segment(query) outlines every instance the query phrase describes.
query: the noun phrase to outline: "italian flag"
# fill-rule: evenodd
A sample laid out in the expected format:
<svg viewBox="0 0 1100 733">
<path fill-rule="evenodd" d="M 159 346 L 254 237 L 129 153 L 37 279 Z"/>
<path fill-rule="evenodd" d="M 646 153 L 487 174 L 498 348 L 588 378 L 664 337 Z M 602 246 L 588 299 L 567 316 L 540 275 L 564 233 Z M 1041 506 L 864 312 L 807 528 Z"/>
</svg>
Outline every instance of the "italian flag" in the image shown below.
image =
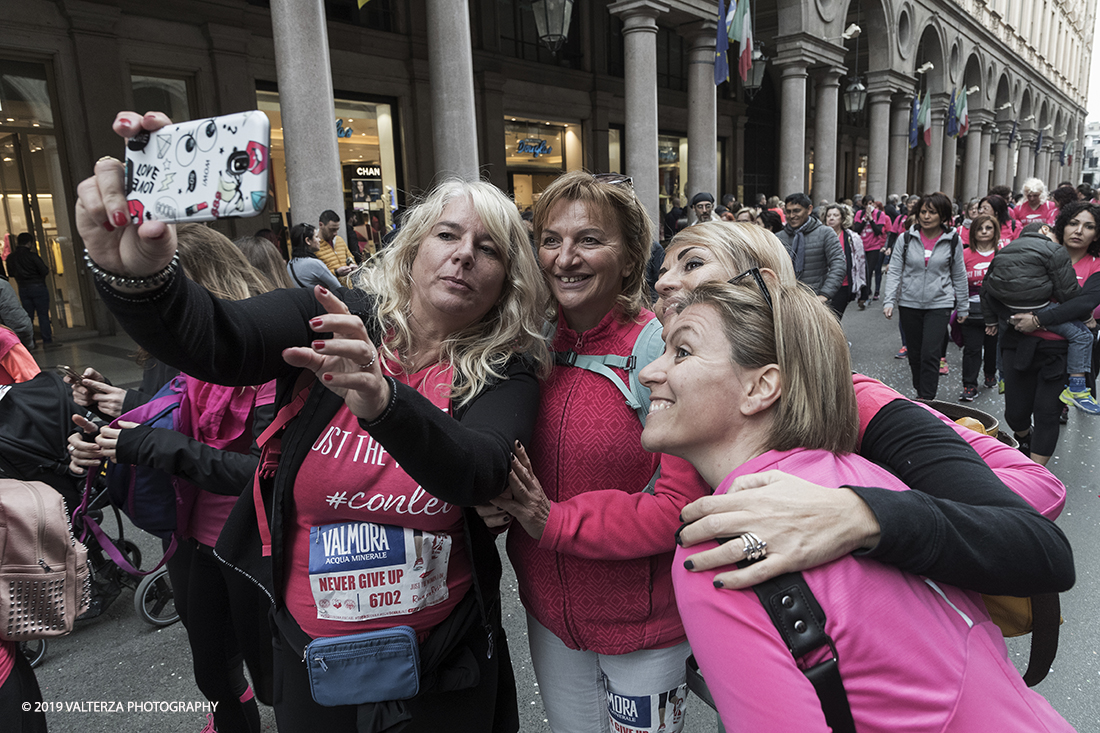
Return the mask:
<svg viewBox="0 0 1100 733">
<path fill-rule="evenodd" d="M 965 89 L 960 94 L 961 98 L 957 110 L 958 132 L 956 137 L 960 138 L 966 135 L 968 131 L 970 122 L 968 112 L 967 93 Z"/>
<path fill-rule="evenodd" d="M 920 109 L 918 120 L 918 124 L 922 130 L 924 142 L 926 146 L 930 146 L 931 142 L 931 123 L 929 94 L 927 90 Z"/>
<path fill-rule="evenodd" d="M 752 64 L 753 36 L 751 18 L 749 7 L 749 0 L 738 0 L 728 27 L 728 35 L 730 42 L 738 42 L 740 46 L 740 54 L 738 58 L 738 71 L 742 82 L 746 81 Z"/>
</svg>

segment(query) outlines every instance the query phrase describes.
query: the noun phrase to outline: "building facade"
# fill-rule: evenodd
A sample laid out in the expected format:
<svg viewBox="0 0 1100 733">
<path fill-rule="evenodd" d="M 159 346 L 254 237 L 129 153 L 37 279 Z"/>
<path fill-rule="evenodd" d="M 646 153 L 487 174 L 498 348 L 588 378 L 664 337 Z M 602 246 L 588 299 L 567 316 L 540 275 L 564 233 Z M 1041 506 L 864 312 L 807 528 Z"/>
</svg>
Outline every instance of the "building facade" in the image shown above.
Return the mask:
<svg viewBox="0 0 1100 733">
<path fill-rule="evenodd" d="M 111 332 L 113 321 L 97 303 L 71 220 L 76 187 L 102 155 L 122 156 L 122 144 L 109 128 L 118 109 L 161 109 L 180 121 L 260 108 L 272 121 L 272 178 L 268 208 L 262 218 L 220 221 L 217 226 L 231 236 L 317 219 L 320 209 L 360 210 L 384 229 L 394 213 L 447 172 L 486 177 L 528 208 L 554 176 L 573 168 L 627 173 L 655 217 L 698 190 L 747 196 L 810 191 L 815 200 L 939 189 L 962 199 L 1034 174 L 1051 182 L 1080 179 L 1080 156 L 1063 157 L 1067 142 L 1084 152 L 1085 96 L 1096 0 L 759 0 L 753 3 L 754 27 L 764 71 L 761 86 L 747 90 L 737 77 L 715 87 L 713 80 L 717 7 L 715 0 L 575 0 L 565 44 L 553 54 L 540 43 L 529 3 L 494 0 L 372 0 L 360 9 L 356 0 L 182 0 L 141 4 L 132 0 L 0 0 L 0 203 L 0 235 L 32 230 L 52 271 L 54 321 L 63 327 Z M 932 143 L 908 147 L 911 100 L 918 94 L 932 103 Z M 969 88 L 970 132 L 959 139 L 944 134 L 951 93 Z M 850 114 L 843 103 L 845 91 L 857 81 L 868 90 L 864 109 Z M 845 41 L 844 30 L 854 22 L 861 36 Z"/>
</svg>

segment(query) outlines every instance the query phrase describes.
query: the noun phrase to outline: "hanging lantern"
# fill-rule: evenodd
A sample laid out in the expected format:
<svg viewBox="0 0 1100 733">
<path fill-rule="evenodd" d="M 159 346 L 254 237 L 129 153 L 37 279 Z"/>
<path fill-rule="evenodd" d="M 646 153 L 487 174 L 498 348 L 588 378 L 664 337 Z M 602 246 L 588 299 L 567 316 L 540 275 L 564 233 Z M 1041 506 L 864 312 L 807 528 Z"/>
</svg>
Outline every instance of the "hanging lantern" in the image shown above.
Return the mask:
<svg viewBox="0 0 1100 733">
<path fill-rule="evenodd" d="M 767 59 L 763 52 L 764 44 L 761 42 L 755 42 L 751 57 L 751 67 L 747 78 L 743 84 L 743 88 L 751 98 L 762 86 Z"/>
<path fill-rule="evenodd" d="M 858 77 L 855 77 L 846 89 L 843 96 L 845 109 L 848 114 L 856 115 L 862 112 L 865 108 L 867 96 L 867 89 L 860 81 Z"/>
<path fill-rule="evenodd" d="M 539 39 L 551 52 L 556 53 L 567 40 L 574 0 L 536 0 L 530 4 L 535 17 Z"/>
</svg>

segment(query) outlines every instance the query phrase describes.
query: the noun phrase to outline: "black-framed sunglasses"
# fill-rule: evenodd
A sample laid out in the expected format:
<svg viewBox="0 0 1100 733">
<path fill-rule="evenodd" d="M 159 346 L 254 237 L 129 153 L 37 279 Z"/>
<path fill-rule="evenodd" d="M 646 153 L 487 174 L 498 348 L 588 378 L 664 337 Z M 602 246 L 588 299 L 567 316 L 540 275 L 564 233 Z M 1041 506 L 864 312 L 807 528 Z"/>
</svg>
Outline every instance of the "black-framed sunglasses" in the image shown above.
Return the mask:
<svg viewBox="0 0 1100 733">
<path fill-rule="evenodd" d="M 611 185 L 625 185 L 633 189 L 633 181 L 632 177 L 616 173 L 602 173 L 593 175 L 594 180 Z"/>
<path fill-rule="evenodd" d="M 759 267 L 753 267 L 728 280 L 728 284 L 735 284 L 750 275 L 759 287 L 764 298 L 769 308 L 774 311 L 774 305 L 769 291 L 766 285 Z"/>
</svg>

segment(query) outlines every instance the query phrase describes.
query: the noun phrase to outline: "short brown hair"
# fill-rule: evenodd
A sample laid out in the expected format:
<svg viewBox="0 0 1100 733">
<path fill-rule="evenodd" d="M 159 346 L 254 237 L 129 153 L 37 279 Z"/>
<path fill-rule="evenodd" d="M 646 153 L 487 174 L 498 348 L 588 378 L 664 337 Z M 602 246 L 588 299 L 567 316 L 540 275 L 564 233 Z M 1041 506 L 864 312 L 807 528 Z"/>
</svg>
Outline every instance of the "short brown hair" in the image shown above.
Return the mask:
<svg viewBox="0 0 1100 733">
<path fill-rule="evenodd" d="M 593 213 L 608 212 L 615 217 L 623 239 L 623 253 L 630 273 L 623 279 L 621 291 L 616 301 L 627 318 L 634 318 L 649 302 L 648 286 L 645 279 L 645 272 L 654 239 L 655 229 L 648 213 L 635 194 L 629 179 L 624 178 L 619 182 L 605 182 L 584 171 L 572 171 L 562 175 L 543 191 L 533 210 L 533 224 L 537 243 L 541 243 L 541 235 L 548 222 L 549 213 L 560 201 L 581 202 Z M 551 313 L 556 314 L 556 303 L 550 307 Z"/>
<path fill-rule="evenodd" d="M 980 214 L 971 221 L 968 232 L 969 236 L 967 248 L 976 251 L 974 247 L 975 238 L 975 234 L 984 223 L 988 222 L 993 225 L 994 231 L 993 243 L 995 249 L 1000 235 L 1000 226 L 996 218 L 990 215 Z"/>
<path fill-rule="evenodd" d="M 753 277 L 746 277 L 735 283 L 705 283 L 691 290 L 677 306 L 679 310 L 695 305 L 710 306 L 717 311 L 735 364 L 748 370 L 777 363 L 781 377 L 781 396 L 772 408 L 774 416 L 766 441 L 766 448 L 780 451 L 801 448 L 825 450 L 835 453 L 851 453 L 856 445 L 859 424 L 857 405 L 851 376 L 849 352 L 844 333 L 835 315 L 804 284 L 783 285 L 765 273 L 765 280 L 771 299 L 770 305 Z"/>
</svg>

